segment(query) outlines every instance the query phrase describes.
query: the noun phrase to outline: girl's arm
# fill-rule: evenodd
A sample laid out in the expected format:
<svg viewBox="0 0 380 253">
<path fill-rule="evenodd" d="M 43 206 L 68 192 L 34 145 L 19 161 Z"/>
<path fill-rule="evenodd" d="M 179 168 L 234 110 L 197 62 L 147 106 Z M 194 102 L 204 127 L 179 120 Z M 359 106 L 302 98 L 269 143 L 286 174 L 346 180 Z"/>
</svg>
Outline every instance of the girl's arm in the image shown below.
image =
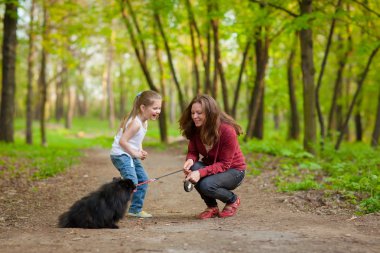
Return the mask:
<svg viewBox="0 0 380 253">
<path fill-rule="evenodd" d="M 129 125 L 124 131 L 120 139 L 119 144 L 125 151 L 133 157 L 142 159 L 142 155 L 141 150 L 136 150 L 131 147 L 128 142 L 139 130 L 140 128 L 140 126 L 136 120 L 133 120 Z"/>
</svg>

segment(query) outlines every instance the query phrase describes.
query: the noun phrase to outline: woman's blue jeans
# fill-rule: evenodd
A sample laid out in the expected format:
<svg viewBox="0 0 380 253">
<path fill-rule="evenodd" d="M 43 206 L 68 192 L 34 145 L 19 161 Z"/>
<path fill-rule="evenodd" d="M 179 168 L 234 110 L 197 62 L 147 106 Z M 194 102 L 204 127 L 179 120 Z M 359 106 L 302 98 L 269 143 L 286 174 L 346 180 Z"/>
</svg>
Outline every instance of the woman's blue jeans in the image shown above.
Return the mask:
<svg viewBox="0 0 380 253">
<path fill-rule="evenodd" d="M 195 186 L 196 189 L 208 207 L 216 207 L 217 205 L 216 199 L 228 204 L 236 201 L 237 197 L 231 190 L 233 190 L 239 186 L 244 178 L 246 172 L 231 168 L 224 172 L 204 177 L 199 180 Z M 198 170 L 206 166 L 204 163 L 197 161 L 190 169 L 194 171 Z"/>
<path fill-rule="evenodd" d="M 126 179 L 127 178 L 133 181 L 136 186 L 137 184 L 148 180 L 148 176 L 143 167 L 140 160 L 136 158 L 132 158 L 125 154 L 120 155 L 111 155 L 111 160 L 114 166 L 118 169 L 120 173 L 122 178 Z M 143 207 L 144 201 L 148 186 L 149 185 L 145 184 L 137 187 L 137 191 L 133 194 L 129 210 L 130 213 L 136 213 L 141 212 Z"/>
</svg>

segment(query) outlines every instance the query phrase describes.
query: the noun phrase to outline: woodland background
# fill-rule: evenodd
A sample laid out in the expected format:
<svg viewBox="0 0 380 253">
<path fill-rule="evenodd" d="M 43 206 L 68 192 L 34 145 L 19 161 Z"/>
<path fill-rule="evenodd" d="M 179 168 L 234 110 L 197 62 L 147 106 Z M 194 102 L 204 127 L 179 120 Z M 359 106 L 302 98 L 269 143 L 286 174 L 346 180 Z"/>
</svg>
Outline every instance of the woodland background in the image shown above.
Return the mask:
<svg viewBox="0 0 380 253">
<path fill-rule="evenodd" d="M 75 128 L 73 121 L 83 119 L 83 125 L 95 123 L 114 132 L 119 122 L 131 108 L 133 99 L 139 91 L 146 89 L 156 90 L 164 96 L 164 104 L 158 126 L 161 143 L 168 143 L 171 136 L 178 136 L 177 119 L 189 100 L 198 93 L 210 94 L 219 101 L 221 107 L 244 127 L 245 133 L 241 140 L 248 157 L 251 152 L 261 152 L 297 159 L 314 159 L 301 168 L 299 160 L 289 167 L 292 172 L 284 175 L 280 181 L 287 181 L 291 175 L 301 176 L 301 169 L 323 170 L 324 175 L 339 177 L 340 189 L 364 193 L 358 200 L 371 200 L 372 212 L 380 209 L 380 187 L 378 145 L 380 130 L 380 76 L 376 73 L 380 66 L 378 53 L 380 46 L 380 2 L 375 0 L 235 0 L 227 1 L 205 0 L 122 0 L 116 1 L 94 0 L 1 0 L 0 5 L 2 27 L 0 35 L 2 46 L 0 136 L 5 157 L 10 147 L 28 149 L 20 143 L 47 146 L 55 137 L 49 138 L 49 130 L 52 135 L 58 125 L 68 130 Z M 314 173 L 302 179 L 311 188 L 321 186 Z M 296 144 L 297 151 L 279 150 Z M 97 119 L 108 124 L 97 123 L 91 119 Z M 352 187 L 348 188 L 346 179 Z"/>
</svg>

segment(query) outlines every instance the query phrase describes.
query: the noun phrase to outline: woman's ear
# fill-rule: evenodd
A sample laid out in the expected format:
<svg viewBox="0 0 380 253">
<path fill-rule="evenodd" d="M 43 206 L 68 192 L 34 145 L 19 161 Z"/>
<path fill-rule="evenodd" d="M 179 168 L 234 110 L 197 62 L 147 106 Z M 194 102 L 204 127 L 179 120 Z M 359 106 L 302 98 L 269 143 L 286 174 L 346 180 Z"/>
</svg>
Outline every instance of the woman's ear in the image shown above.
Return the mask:
<svg viewBox="0 0 380 253">
<path fill-rule="evenodd" d="M 140 107 L 140 111 L 143 112 L 145 111 L 145 105 L 141 104 Z"/>
</svg>

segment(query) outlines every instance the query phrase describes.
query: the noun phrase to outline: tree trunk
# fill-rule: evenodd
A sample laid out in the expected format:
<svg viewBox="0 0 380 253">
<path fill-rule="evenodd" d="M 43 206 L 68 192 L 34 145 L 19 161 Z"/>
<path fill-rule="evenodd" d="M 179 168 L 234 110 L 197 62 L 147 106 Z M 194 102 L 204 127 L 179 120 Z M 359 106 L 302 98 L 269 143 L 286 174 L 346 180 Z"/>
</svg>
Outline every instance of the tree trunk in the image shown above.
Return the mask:
<svg viewBox="0 0 380 253">
<path fill-rule="evenodd" d="M 47 87 L 46 72 L 47 56 L 47 52 L 45 44 L 48 39 L 48 26 L 49 18 L 48 16 L 46 3 L 44 1 L 43 12 L 43 16 L 42 37 L 42 41 L 41 62 L 39 79 L 40 95 L 41 99 L 40 106 L 40 125 L 41 141 L 41 145 L 45 146 L 47 145 L 46 132 L 46 118 L 45 120 L 46 115 Z"/>
<path fill-rule="evenodd" d="M 224 71 L 221 57 L 221 53 L 219 43 L 219 31 L 218 20 L 212 18 L 211 22 L 213 30 L 214 38 L 214 42 L 215 62 L 221 80 L 222 90 L 222 95 L 224 107 L 224 111 L 228 114 L 230 114 L 230 110 L 229 106 L 228 97 L 227 83 L 226 83 Z"/>
<path fill-rule="evenodd" d="M 127 112 L 126 107 L 126 94 L 127 92 L 125 88 L 125 74 L 122 68 L 122 64 L 119 64 L 119 81 L 118 79 L 119 84 L 119 88 L 120 92 L 119 97 L 120 95 L 119 108 L 118 118 L 123 118 L 124 114 L 125 116 Z"/>
<path fill-rule="evenodd" d="M 101 117 L 100 115 L 101 120 L 105 120 L 106 119 L 107 111 L 107 75 L 107 65 L 105 65 L 103 70 L 102 77 L 102 89 L 101 106 Z"/>
<path fill-rule="evenodd" d="M 26 109 L 26 144 L 33 144 L 33 134 L 32 130 L 33 120 L 33 81 L 34 77 L 33 73 L 34 63 L 35 48 L 34 43 L 35 42 L 34 23 L 35 0 L 32 0 L 31 3 L 30 16 L 29 29 L 28 36 L 29 34 L 28 51 L 28 59 L 27 82 L 27 86 Z"/>
<path fill-rule="evenodd" d="M 352 50 L 352 41 L 350 33 L 348 39 L 348 45 L 349 43 L 348 49 L 344 52 L 343 56 L 338 57 L 338 68 L 334 88 L 333 96 L 331 106 L 329 113 L 328 122 L 328 129 L 327 127 L 328 136 L 331 136 L 331 131 L 335 128 L 336 129 L 340 129 L 342 121 L 341 119 L 342 109 L 342 102 L 339 102 L 342 96 L 343 73 L 346 65 L 348 57 Z M 343 48 L 343 40 L 341 36 L 338 36 L 338 48 Z M 334 117 L 335 115 L 336 113 L 336 117 Z"/>
<path fill-rule="evenodd" d="M 164 69 L 161 57 L 161 54 L 158 42 L 158 39 L 156 35 L 156 29 L 154 32 L 154 41 L 156 57 L 159 69 L 159 73 L 160 87 L 162 97 L 165 98 L 166 97 L 165 80 L 165 76 Z M 168 143 L 168 135 L 166 115 L 166 102 L 164 98 L 162 102 L 161 111 L 159 119 L 160 139 L 162 143 Z"/>
<path fill-rule="evenodd" d="M 144 57 L 145 53 L 141 54 L 133 28 L 131 23 L 127 15 L 127 13 L 125 9 L 125 0 L 120 0 L 121 10 L 122 16 L 128 32 L 131 38 L 131 40 L 135 53 L 145 77 L 148 85 L 150 89 L 154 91 L 158 91 L 158 89 L 155 85 L 152 78 L 149 70 L 147 66 L 147 59 Z M 134 16 L 134 12 L 132 8 L 130 8 L 131 15 Z M 138 32 L 138 36 L 141 40 L 142 36 L 139 32 Z M 136 19 L 135 26 L 138 25 Z M 140 30 L 136 28 L 137 32 L 138 31 Z"/>
<path fill-rule="evenodd" d="M 379 90 L 378 98 L 377 111 L 376 118 L 374 128 L 372 135 L 371 144 L 371 146 L 375 148 L 376 146 L 377 148 L 379 140 L 380 132 L 380 88 Z"/>
<path fill-rule="evenodd" d="M 249 111 L 248 124 L 247 131 L 245 139 L 254 137 L 254 128 L 260 128 L 263 126 L 255 126 L 255 123 L 257 123 L 257 118 L 260 112 L 260 107 L 263 106 L 262 101 L 264 96 L 265 76 L 266 68 L 268 60 L 269 41 L 267 32 L 263 39 L 263 27 L 259 27 L 257 31 L 257 38 L 255 43 L 256 61 L 256 73 L 255 84 L 251 98 L 249 107 Z"/>
<path fill-rule="evenodd" d="M 260 103 L 258 114 L 254 125 L 253 136 L 254 137 L 258 139 L 262 140 L 264 136 L 264 105 L 265 95 L 264 97 L 265 91 L 265 85 L 263 88 L 262 97 Z"/>
<path fill-rule="evenodd" d="M 190 36 L 191 40 L 192 56 L 193 70 L 195 78 L 195 94 L 200 94 L 201 90 L 200 84 L 200 80 L 198 64 L 197 49 L 196 51 L 195 38 L 194 34 L 195 26 L 193 21 L 194 19 L 193 14 L 191 8 L 190 0 L 186 0 L 186 5 L 188 13 L 189 25 Z"/>
<path fill-rule="evenodd" d="M 208 22 L 207 25 L 207 53 L 205 71 L 206 76 L 205 89 L 205 93 L 208 94 L 212 92 L 211 75 L 211 41 L 210 22 Z M 210 16 L 210 12 L 211 12 L 210 8 L 211 8 L 209 3 L 208 6 L 208 16 Z"/>
<path fill-rule="evenodd" d="M 312 29 L 308 28 L 300 30 L 301 57 L 302 72 L 303 86 L 303 96 L 304 118 L 304 146 L 305 150 L 313 154 L 316 154 L 315 146 L 316 142 L 316 131 L 315 108 L 315 95 L 314 76 L 315 72 L 313 60 L 313 42 Z M 301 11 L 301 15 L 310 15 L 312 12 L 312 0 L 303 0 L 299 2 Z"/>
<path fill-rule="evenodd" d="M 250 38 L 249 40 L 248 40 L 243 53 L 242 61 L 240 65 L 240 69 L 237 84 L 235 89 L 234 96 L 233 105 L 231 114 L 235 119 L 236 115 L 237 105 L 239 98 L 240 89 L 243 75 L 246 64 L 246 62 L 250 47 L 252 42 Z"/>
<path fill-rule="evenodd" d="M 127 6 L 132 17 L 132 20 L 139 36 L 137 37 L 141 45 L 142 50 L 143 54 L 142 56 L 144 61 L 146 62 L 148 58 L 146 47 L 143 39 L 142 39 L 140 26 L 139 25 L 134 11 L 133 10 L 132 6 L 129 0 L 126 0 Z"/>
<path fill-rule="evenodd" d="M 182 90 L 177 77 L 176 71 L 174 67 L 174 63 L 173 62 L 170 48 L 165 34 L 161 23 L 160 17 L 156 11 L 154 14 L 154 16 L 156 21 L 161 35 L 165 46 L 165 48 L 167 55 L 170 68 L 172 76 L 178 92 L 178 97 L 181 110 L 182 111 L 184 111 L 185 107 L 185 105 Z"/>
<path fill-rule="evenodd" d="M 357 99 L 359 95 L 364 82 L 366 77 L 368 73 L 373 59 L 378 51 L 380 47 L 380 46 L 377 46 L 372 52 L 368 60 L 365 68 L 362 74 L 358 77 L 360 78 L 359 80 L 357 89 L 355 93 L 345 120 L 342 126 L 339 137 L 336 143 L 335 148 L 337 151 L 339 148 L 342 140 L 346 130 L 348 123 Z"/>
<path fill-rule="evenodd" d="M 55 114 L 55 118 L 58 123 L 64 116 L 64 102 L 65 86 L 67 78 L 67 70 L 66 63 L 62 63 L 62 74 L 56 83 L 56 99 Z"/>
<path fill-rule="evenodd" d="M 193 28 L 197 35 L 198 41 L 198 45 L 201 55 L 201 59 L 203 63 L 205 73 L 204 76 L 204 92 L 207 93 L 210 91 L 211 84 L 210 75 L 210 67 L 209 63 L 210 55 L 207 56 L 205 52 L 204 51 L 204 47 L 202 37 L 199 30 L 196 22 L 194 16 L 192 9 L 190 0 L 186 0 L 186 7 L 188 12 L 189 18 L 191 21 L 192 26 L 191 27 Z M 209 23 L 207 23 L 208 25 L 207 30 L 208 38 L 208 42 L 209 40 Z"/>
<path fill-rule="evenodd" d="M 299 120 L 299 116 L 297 106 L 297 101 L 295 93 L 295 88 L 293 68 L 294 68 L 294 62 L 296 53 L 297 41 L 298 34 L 296 34 L 296 39 L 295 39 L 288 59 L 287 70 L 287 75 L 289 94 L 290 112 L 289 129 L 288 133 L 289 135 L 289 139 L 292 139 L 297 140 L 299 136 L 300 131 Z"/>
<path fill-rule="evenodd" d="M 360 104 L 359 99 L 357 106 L 356 105 L 358 111 L 356 112 L 354 117 L 355 127 L 356 141 L 362 141 L 363 131 L 362 127 L 362 123 L 360 111 L 360 105 L 359 106 L 358 104 Z"/>
<path fill-rule="evenodd" d="M 68 101 L 67 103 L 68 105 L 65 124 L 65 128 L 67 129 L 71 129 L 72 127 L 72 123 L 75 111 L 75 100 L 76 96 L 75 87 L 71 85 L 68 90 Z"/>
<path fill-rule="evenodd" d="M 115 36 L 115 32 L 112 28 L 110 42 L 107 52 L 106 73 L 107 71 L 106 78 L 107 93 L 108 101 L 108 111 L 109 127 L 114 130 L 115 124 L 115 111 L 114 104 L 115 106 L 114 99 L 113 86 L 111 78 L 112 72 L 113 56 L 114 46 Z"/>
<path fill-rule="evenodd" d="M 17 33 L 16 35 L 17 28 L 18 14 L 17 16 L 18 0 L 7 1 L 5 7 L 5 12 L 3 22 L 3 35 L 2 58 L 2 93 L 1 97 L 0 120 L 0 141 L 10 142 L 14 142 L 14 123 L 15 101 L 15 91 L 16 87 L 15 76 L 16 59 L 17 39 Z"/>
<path fill-rule="evenodd" d="M 321 148 L 323 151 L 324 145 L 325 131 L 325 127 L 323 115 L 320 104 L 319 97 L 319 93 L 325 68 L 330 50 L 332 38 L 334 33 L 335 26 L 336 20 L 337 19 L 333 18 L 331 23 L 330 30 L 326 46 L 325 52 L 322 63 L 321 64 L 321 69 L 318 78 L 316 90 L 316 106 L 318 118 L 320 126 L 320 136 Z M 336 15 L 338 11 L 339 11 L 341 6 L 342 0 L 338 0 L 337 7 L 335 13 Z"/>
<path fill-rule="evenodd" d="M 280 128 L 280 117 L 278 105 L 274 105 L 273 108 L 273 114 L 274 128 L 275 130 L 279 130 Z"/>
</svg>

